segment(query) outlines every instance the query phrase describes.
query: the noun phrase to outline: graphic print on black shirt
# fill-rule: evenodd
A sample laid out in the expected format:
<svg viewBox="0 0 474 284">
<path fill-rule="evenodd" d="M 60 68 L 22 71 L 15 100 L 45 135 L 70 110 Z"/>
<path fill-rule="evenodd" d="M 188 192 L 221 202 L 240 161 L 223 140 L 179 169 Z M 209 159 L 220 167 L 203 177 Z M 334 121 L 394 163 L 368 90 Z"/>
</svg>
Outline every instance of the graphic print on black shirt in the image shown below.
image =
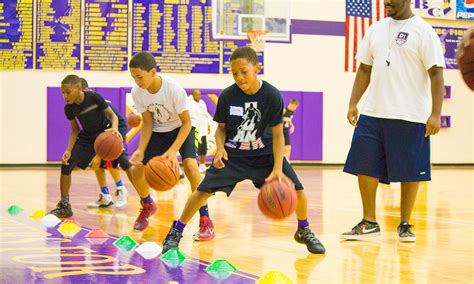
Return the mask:
<svg viewBox="0 0 474 284">
<path fill-rule="evenodd" d="M 244 120 L 238 127 L 236 136 L 230 140 L 237 142 L 251 142 L 257 140 L 256 135 L 257 130 L 256 126 L 261 120 L 261 113 L 258 107 L 258 102 L 246 102 L 244 108 L 244 112 L 242 117 Z"/>
<path fill-rule="evenodd" d="M 90 135 L 94 135 L 98 134 L 106 129 L 111 127 L 111 123 L 109 119 L 105 115 L 104 111 L 108 106 L 105 100 L 97 93 L 89 91 L 85 91 L 84 94 L 84 101 L 80 105 L 74 104 L 69 104 L 65 105 L 64 110 L 66 116 L 68 120 L 78 119 L 80 123 L 85 134 Z"/>
<path fill-rule="evenodd" d="M 225 148 L 229 155 L 250 156 L 257 156 L 271 154 L 273 153 L 272 142 L 272 134 L 271 127 L 278 125 L 282 121 L 283 101 L 281 96 L 278 90 L 267 82 L 263 82 L 259 91 L 253 95 L 247 95 L 235 84 L 225 89 L 219 98 L 214 121 L 226 124 L 226 135 Z"/>
</svg>

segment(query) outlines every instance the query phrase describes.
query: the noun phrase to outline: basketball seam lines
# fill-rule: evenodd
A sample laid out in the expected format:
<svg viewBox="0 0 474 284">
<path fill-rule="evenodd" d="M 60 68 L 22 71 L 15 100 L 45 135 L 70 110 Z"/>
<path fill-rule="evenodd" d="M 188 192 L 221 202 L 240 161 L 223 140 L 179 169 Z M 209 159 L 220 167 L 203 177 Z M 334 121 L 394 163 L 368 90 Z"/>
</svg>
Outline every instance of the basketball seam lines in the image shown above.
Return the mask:
<svg viewBox="0 0 474 284">
<path fill-rule="evenodd" d="M 264 200 L 263 195 L 264 194 L 260 193 L 258 198 L 261 198 L 262 200 L 262 202 L 261 202 L 265 208 L 266 210 L 267 208 L 268 212 L 272 212 L 273 211 L 269 208 Z M 261 188 L 260 190 L 262 190 Z"/>
<path fill-rule="evenodd" d="M 170 185 L 170 184 L 159 175 L 158 172 L 157 172 L 152 168 L 154 167 L 149 166 L 152 171 L 154 172 L 157 177 L 159 177 L 159 179 L 163 181 L 165 184 Z"/>
<path fill-rule="evenodd" d="M 286 217 L 286 215 L 284 211 L 283 210 L 282 205 L 280 200 L 280 196 L 277 192 L 276 196 L 277 202 L 278 200 L 279 207 L 283 215 L 283 217 Z M 280 183 L 279 186 L 280 187 L 281 187 Z"/>
</svg>

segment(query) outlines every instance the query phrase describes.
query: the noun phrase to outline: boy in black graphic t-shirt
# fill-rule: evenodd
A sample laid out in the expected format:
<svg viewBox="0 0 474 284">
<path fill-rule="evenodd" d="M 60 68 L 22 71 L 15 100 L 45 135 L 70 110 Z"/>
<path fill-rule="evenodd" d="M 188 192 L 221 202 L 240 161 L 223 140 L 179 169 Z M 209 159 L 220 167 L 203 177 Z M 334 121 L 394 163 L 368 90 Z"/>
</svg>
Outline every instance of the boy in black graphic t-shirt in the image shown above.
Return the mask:
<svg viewBox="0 0 474 284">
<path fill-rule="evenodd" d="M 296 241 L 305 244 L 311 253 L 325 253 L 325 248 L 310 230 L 307 218 L 307 202 L 303 187 L 291 166 L 283 156 L 284 152 L 284 144 L 282 120 L 283 106 L 283 100 L 278 90 L 267 82 L 258 79 L 257 75 L 261 67 L 255 51 L 249 47 L 243 47 L 235 50 L 230 58 L 231 68 L 235 83 L 223 91 L 219 98 L 214 120 L 219 123 L 216 133 L 217 150 L 214 161 L 197 190 L 190 196 L 179 220 L 175 221 L 163 243 L 163 253 L 172 248 L 178 247 L 184 228 L 200 206 L 206 202 L 208 198 L 218 191 L 223 191 L 229 196 L 238 182 L 247 179 L 252 180 L 255 186 L 259 188 L 267 181 L 274 179 L 286 180 L 285 174 L 294 183 L 297 191 L 298 201 L 296 212 L 298 220 L 298 228 L 294 236 Z"/>
<path fill-rule="evenodd" d="M 104 131 L 110 131 L 115 135 L 120 136 L 118 129 L 118 119 L 112 109 L 100 95 L 94 92 L 86 91 L 82 91 L 81 79 L 75 75 L 67 75 L 61 84 L 61 90 L 64 98 L 67 104 L 64 108 L 65 114 L 71 125 L 71 131 L 67 148 L 62 157 L 62 162 L 60 182 L 61 198 L 57 206 L 51 213 L 61 218 L 67 218 L 72 216 L 73 214 L 69 200 L 69 196 L 71 181 L 71 172 L 76 166 L 84 170 L 93 160 L 100 164 L 100 159 L 95 158 L 94 142 L 97 136 Z M 122 165 L 126 165 L 128 175 L 131 172 L 127 156 L 124 151 L 117 161 Z M 80 128 L 78 120 L 82 128 Z"/>
</svg>

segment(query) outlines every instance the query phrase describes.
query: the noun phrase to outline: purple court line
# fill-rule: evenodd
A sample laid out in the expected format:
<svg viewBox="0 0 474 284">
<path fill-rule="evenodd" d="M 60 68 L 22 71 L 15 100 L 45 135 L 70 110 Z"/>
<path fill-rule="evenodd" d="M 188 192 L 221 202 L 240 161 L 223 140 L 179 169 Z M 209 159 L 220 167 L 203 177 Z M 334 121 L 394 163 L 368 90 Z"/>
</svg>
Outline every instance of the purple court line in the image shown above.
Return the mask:
<svg viewBox="0 0 474 284">
<path fill-rule="evenodd" d="M 291 19 L 291 34 L 317 35 L 338 36 L 345 36 L 345 22 L 322 21 L 310 20 L 305 20 Z"/>
<path fill-rule="evenodd" d="M 0 234 L 2 258 L 0 262 L 0 283 L 85 283 L 167 283 L 172 280 L 181 283 L 254 283 L 259 277 L 245 272 L 237 271 L 224 280 L 217 280 L 204 271 L 209 263 L 198 259 L 188 257 L 182 265 L 176 268 L 171 268 L 166 265 L 157 257 L 153 259 L 147 260 L 133 250 L 126 252 L 114 247 L 113 242 L 119 237 L 112 235 L 102 244 L 95 244 L 83 237 L 92 229 L 81 225 L 81 231 L 71 238 L 65 238 L 57 230 L 58 225 L 53 228 L 47 228 L 40 223 L 29 218 L 25 219 L 26 212 L 16 216 L 5 215 L 6 207 L 1 206 L 0 223 L 9 232 Z"/>
</svg>

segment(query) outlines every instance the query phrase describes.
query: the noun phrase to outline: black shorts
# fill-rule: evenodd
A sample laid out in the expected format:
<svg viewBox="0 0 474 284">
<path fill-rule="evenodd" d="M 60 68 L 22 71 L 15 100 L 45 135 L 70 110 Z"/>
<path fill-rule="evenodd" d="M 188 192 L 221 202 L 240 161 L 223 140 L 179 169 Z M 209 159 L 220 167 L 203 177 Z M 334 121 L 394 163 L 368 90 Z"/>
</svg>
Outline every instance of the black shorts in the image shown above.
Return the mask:
<svg viewBox="0 0 474 284">
<path fill-rule="evenodd" d="M 115 160 L 110 162 L 111 167 L 113 168 L 117 168 L 120 166 L 124 171 L 128 170 L 132 166 L 129 160 L 128 153 L 124 150 L 119 158 Z M 100 166 L 101 168 L 105 168 L 103 169 L 109 168 L 107 162 L 103 160 L 102 159 Z"/>
<path fill-rule="evenodd" d="M 98 135 L 88 135 L 81 131 L 78 135 L 72 150 L 71 152 L 71 156 L 67 162 L 71 165 L 80 167 L 82 169 L 86 169 L 89 165 L 95 155 L 94 144 L 95 139 Z"/>
<path fill-rule="evenodd" d="M 197 153 L 199 156 L 208 154 L 207 153 L 207 136 L 202 136 L 201 139 L 198 144 Z"/>
<path fill-rule="evenodd" d="M 71 157 L 67 162 L 73 166 L 77 166 L 82 169 L 86 169 L 96 154 L 94 148 L 94 144 L 95 140 L 98 135 L 88 135 L 81 131 L 78 136 L 71 152 Z M 111 163 L 116 166 L 120 164 L 120 167 L 125 170 L 131 167 L 131 165 L 128 159 L 128 155 L 124 149 L 121 155 L 118 159 Z"/>
<path fill-rule="evenodd" d="M 180 127 L 169 132 L 153 132 L 147 147 L 145 151 L 144 156 L 143 164 L 145 164 L 151 159 L 156 156 L 164 154 L 174 142 L 180 129 Z M 195 129 L 193 126 L 190 132 L 179 150 L 182 159 L 191 158 L 196 158 L 197 138 L 195 134 Z"/>
<path fill-rule="evenodd" d="M 291 144 L 289 129 L 290 128 L 283 128 L 284 140 L 285 147 L 286 146 L 290 146 Z"/>
<path fill-rule="evenodd" d="M 132 166 L 129 160 L 127 151 L 124 148 L 124 150 L 119 158 L 115 160 L 110 162 L 112 168 L 116 168 L 120 166 L 124 171 L 128 170 Z M 122 136 L 124 145 L 125 145 L 125 141 L 127 132 L 127 127 L 126 125 L 123 127 L 119 127 L 119 131 Z M 106 161 L 102 160 L 100 166 L 102 168 L 108 168 L 107 163 Z"/>
<path fill-rule="evenodd" d="M 214 193 L 218 191 L 223 191 L 229 196 L 237 183 L 249 178 L 254 183 L 255 187 L 260 188 L 265 182 L 265 180 L 273 170 L 274 160 L 273 155 L 263 155 L 265 156 L 249 157 L 231 157 L 226 161 L 224 160 L 225 167 L 221 169 L 217 169 L 212 165 L 207 170 L 204 178 L 198 187 L 199 191 L 210 193 Z M 283 172 L 295 185 L 296 190 L 303 190 L 303 187 L 292 167 L 284 157 L 283 164 Z"/>
</svg>

